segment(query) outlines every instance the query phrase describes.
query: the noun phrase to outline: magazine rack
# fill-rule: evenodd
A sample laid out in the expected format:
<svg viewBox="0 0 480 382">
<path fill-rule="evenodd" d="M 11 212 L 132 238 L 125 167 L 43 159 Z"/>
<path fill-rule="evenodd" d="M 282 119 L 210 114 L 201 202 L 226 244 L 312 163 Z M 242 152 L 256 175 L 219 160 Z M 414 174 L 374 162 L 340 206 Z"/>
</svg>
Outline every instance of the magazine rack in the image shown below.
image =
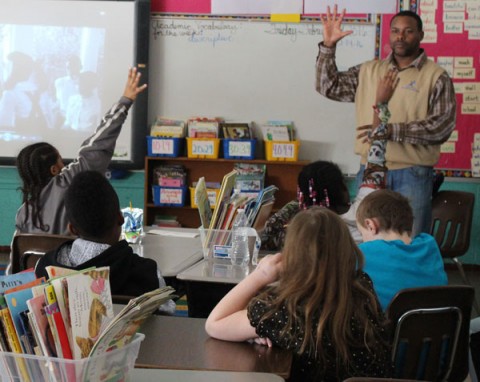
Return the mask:
<svg viewBox="0 0 480 382">
<path fill-rule="evenodd" d="M 132 341 L 124 347 L 112 350 L 97 356 L 76 360 L 72 360 L 41 356 L 37 356 L 25 354 L 19 354 L 7 352 L 0 352 L 0 374 L 1 380 L 8 381 L 52 381 L 56 382 L 95 381 L 113 381 L 128 380 L 128 375 L 132 371 L 139 352 L 140 346 L 145 337 L 145 334 L 137 333 Z"/>
</svg>

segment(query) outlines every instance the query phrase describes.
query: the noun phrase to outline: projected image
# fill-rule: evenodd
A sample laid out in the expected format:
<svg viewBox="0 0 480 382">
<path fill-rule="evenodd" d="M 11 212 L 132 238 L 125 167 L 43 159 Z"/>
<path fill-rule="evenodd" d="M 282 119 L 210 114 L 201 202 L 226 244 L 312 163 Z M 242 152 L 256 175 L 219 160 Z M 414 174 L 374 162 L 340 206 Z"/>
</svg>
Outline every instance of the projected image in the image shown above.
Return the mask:
<svg viewBox="0 0 480 382">
<path fill-rule="evenodd" d="M 40 140 L 49 141 L 52 136 L 57 138 L 63 134 L 70 139 L 76 134 L 85 138 L 94 131 L 102 116 L 103 106 L 101 100 L 102 96 L 104 64 L 105 31 L 101 28 L 81 27 L 69 27 L 25 25 L 0 25 L 0 141 L 20 141 L 25 144 Z"/>
</svg>

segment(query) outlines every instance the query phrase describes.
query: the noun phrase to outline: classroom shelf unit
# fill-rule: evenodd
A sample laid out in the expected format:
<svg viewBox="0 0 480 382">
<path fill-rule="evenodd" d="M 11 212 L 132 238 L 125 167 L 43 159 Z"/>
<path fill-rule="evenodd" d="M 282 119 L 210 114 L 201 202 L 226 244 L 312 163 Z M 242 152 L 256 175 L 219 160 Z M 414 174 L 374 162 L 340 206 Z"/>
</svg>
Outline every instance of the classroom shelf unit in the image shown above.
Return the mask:
<svg viewBox="0 0 480 382">
<path fill-rule="evenodd" d="M 177 217 L 177 219 L 183 227 L 196 228 L 200 226 L 200 221 L 198 210 L 190 206 L 190 199 L 188 194 L 187 196 L 185 206 L 181 207 L 167 207 L 154 205 L 153 200 L 152 189 L 153 171 L 155 167 L 168 164 L 180 164 L 187 170 L 187 181 L 190 186 L 202 176 L 209 182 L 221 182 L 224 175 L 232 170 L 235 163 L 243 163 L 266 164 L 265 186 L 272 185 L 276 185 L 279 189 L 275 195 L 275 199 L 274 210 L 279 209 L 288 202 L 296 198 L 297 177 L 303 166 L 309 163 L 308 161 L 297 161 L 293 162 L 279 161 L 253 160 L 223 159 L 202 159 L 182 157 L 145 157 L 145 164 L 144 214 L 144 225 L 152 225 L 156 215 L 172 215 Z"/>
</svg>

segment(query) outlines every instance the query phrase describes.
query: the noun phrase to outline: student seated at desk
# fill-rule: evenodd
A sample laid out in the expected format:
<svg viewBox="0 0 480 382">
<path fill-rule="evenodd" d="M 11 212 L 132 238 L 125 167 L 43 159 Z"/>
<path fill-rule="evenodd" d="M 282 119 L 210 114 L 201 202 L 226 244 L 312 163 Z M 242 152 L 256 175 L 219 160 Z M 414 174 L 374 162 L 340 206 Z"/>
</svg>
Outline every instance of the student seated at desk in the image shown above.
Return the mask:
<svg viewBox="0 0 480 382">
<path fill-rule="evenodd" d="M 447 285 L 447 279 L 441 254 L 435 239 L 429 234 L 422 233 L 413 238 L 411 236 L 413 225 L 413 213 L 408 199 L 400 194 L 390 190 L 378 190 L 366 196 L 360 204 L 357 211 L 357 223 L 364 242 L 359 246 L 365 257 L 364 271 L 371 277 L 376 292 L 382 307 L 385 310 L 391 300 L 398 291 L 405 288 L 442 285 Z"/>
<path fill-rule="evenodd" d="M 161 276 L 155 261 L 151 259 L 141 257 L 134 253 L 128 243 L 124 240 L 119 240 L 124 219 L 120 209 L 118 196 L 108 180 L 101 174 L 95 171 L 85 171 L 76 175 L 73 180 L 65 195 L 65 207 L 71 233 L 79 238 L 63 244 L 57 249 L 46 254 L 38 262 L 35 269 L 37 277 L 48 277 L 45 267 L 51 265 L 79 270 L 94 266 L 97 267 L 110 266 L 110 284 L 112 294 L 119 295 L 137 296 L 165 285 L 165 281 Z M 175 303 L 171 300 L 162 306 L 161 311 L 173 314 L 175 310 Z"/>
<path fill-rule="evenodd" d="M 206 331 L 212 337 L 224 340 L 235 341 L 255 340 L 260 343 L 277 346 L 292 350 L 295 354 L 291 381 L 340 381 L 353 376 L 386 377 L 391 371 L 389 346 L 385 343 L 384 318 L 369 276 L 363 272 L 363 256 L 353 240 L 346 225 L 337 214 L 325 208 L 313 207 L 297 213 L 288 226 L 283 254 L 268 255 L 260 262 L 256 269 L 232 289 L 215 307 L 206 321 Z"/>
<path fill-rule="evenodd" d="M 342 173 L 339 167 L 335 163 L 328 161 L 317 161 L 304 166 L 298 176 L 297 189 L 297 199 L 289 202 L 280 210 L 270 217 L 265 224 L 264 228 L 261 232 L 262 248 L 268 250 L 281 250 L 285 241 L 286 227 L 291 219 L 300 211 L 314 205 L 326 207 L 339 214 L 345 213 L 349 208 L 350 200 L 348 190 Z"/>
</svg>

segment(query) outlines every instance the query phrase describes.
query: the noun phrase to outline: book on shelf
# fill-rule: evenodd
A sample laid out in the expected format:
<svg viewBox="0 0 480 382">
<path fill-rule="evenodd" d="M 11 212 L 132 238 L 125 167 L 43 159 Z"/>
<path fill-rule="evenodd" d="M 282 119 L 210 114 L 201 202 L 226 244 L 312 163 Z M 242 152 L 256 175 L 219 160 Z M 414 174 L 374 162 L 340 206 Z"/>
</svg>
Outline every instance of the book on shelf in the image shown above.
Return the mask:
<svg viewBox="0 0 480 382">
<path fill-rule="evenodd" d="M 257 231 L 261 231 L 264 227 L 266 222 L 269 218 L 273 209 L 274 201 L 275 200 L 271 200 L 267 202 L 266 202 L 261 205 L 259 209 L 256 217 L 253 222 L 252 227 Z"/>
<path fill-rule="evenodd" d="M 166 164 L 154 168 L 153 173 L 153 185 L 156 185 L 164 187 L 170 187 L 177 188 L 186 186 L 186 182 L 187 176 L 185 169 L 182 165 L 172 164 Z"/>
<path fill-rule="evenodd" d="M 187 125 L 188 137 L 193 138 L 219 138 L 219 127 L 222 120 L 218 118 L 199 118 L 191 118 L 187 121 Z"/>
<path fill-rule="evenodd" d="M 151 126 L 150 131 L 150 136 L 164 137 L 168 137 L 181 138 L 185 136 L 185 127 L 186 123 L 182 120 L 168 119 L 169 118 L 158 117 L 155 121 Z"/>
<path fill-rule="evenodd" d="M 262 206 L 263 205 L 269 202 L 274 201 L 274 196 L 276 191 L 278 191 L 278 187 L 274 185 L 271 185 L 261 190 L 257 198 L 251 208 L 248 212 L 247 217 L 248 215 L 248 225 L 252 227 Z"/>
<path fill-rule="evenodd" d="M 223 137 L 227 139 L 252 139 L 252 134 L 250 124 L 245 122 L 222 122 L 221 126 Z"/>
<path fill-rule="evenodd" d="M 235 185 L 235 189 L 239 189 L 242 193 L 249 192 L 258 192 L 264 188 L 264 182 L 266 170 L 266 164 L 242 163 L 235 163 L 234 168 L 237 172 L 237 176 Z"/>
<path fill-rule="evenodd" d="M 36 278 L 35 274 L 33 270 L 30 271 L 8 275 L 0 276 L 0 293 L 4 293 L 8 289 L 13 288 L 18 286 L 35 280 Z"/>
<path fill-rule="evenodd" d="M 261 127 L 264 141 L 291 141 L 295 140 L 295 136 L 294 129 L 292 121 L 269 121 L 265 124 L 262 124 Z"/>
</svg>

